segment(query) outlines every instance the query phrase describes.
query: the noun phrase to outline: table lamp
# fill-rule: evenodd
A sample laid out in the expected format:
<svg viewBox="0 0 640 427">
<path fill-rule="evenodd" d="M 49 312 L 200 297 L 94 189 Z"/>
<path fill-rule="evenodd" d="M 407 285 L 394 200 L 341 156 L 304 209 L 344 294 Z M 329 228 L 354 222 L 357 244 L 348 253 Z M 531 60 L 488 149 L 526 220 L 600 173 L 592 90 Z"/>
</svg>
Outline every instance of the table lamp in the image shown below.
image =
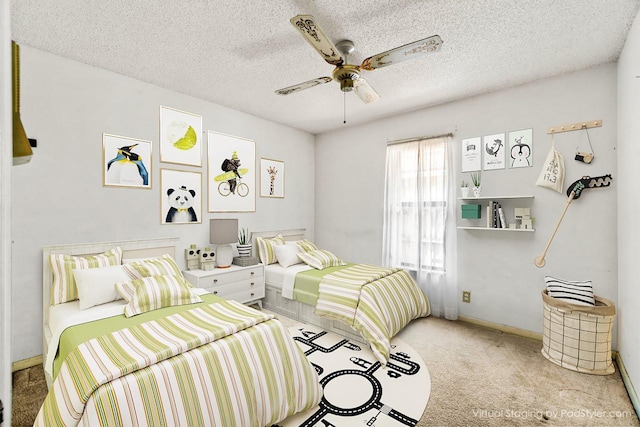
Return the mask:
<svg viewBox="0 0 640 427">
<path fill-rule="evenodd" d="M 216 262 L 218 267 L 223 268 L 230 267 L 233 261 L 233 250 L 231 243 L 237 242 L 238 238 L 238 219 L 210 219 L 210 243 L 218 245 L 217 246 Z"/>
</svg>

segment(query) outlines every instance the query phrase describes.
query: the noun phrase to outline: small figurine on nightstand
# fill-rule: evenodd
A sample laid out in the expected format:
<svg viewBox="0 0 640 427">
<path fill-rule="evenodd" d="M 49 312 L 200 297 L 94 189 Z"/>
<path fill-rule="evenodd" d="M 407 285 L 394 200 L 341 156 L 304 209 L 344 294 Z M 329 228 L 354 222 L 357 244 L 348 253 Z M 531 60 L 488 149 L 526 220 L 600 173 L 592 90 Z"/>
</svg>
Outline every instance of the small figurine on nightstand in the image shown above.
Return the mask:
<svg viewBox="0 0 640 427">
<path fill-rule="evenodd" d="M 201 250 L 197 248 L 195 244 L 191 244 L 189 249 L 185 249 L 185 257 L 187 266 L 187 270 L 195 270 L 200 268 L 200 258 Z"/>
<path fill-rule="evenodd" d="M 206 247 L 202 252 L 201 250 L 200 259 L 200 268 L 205 271 L 209 271 L 215 269 L 215 253 L 210 247 Z"/>
</svg>

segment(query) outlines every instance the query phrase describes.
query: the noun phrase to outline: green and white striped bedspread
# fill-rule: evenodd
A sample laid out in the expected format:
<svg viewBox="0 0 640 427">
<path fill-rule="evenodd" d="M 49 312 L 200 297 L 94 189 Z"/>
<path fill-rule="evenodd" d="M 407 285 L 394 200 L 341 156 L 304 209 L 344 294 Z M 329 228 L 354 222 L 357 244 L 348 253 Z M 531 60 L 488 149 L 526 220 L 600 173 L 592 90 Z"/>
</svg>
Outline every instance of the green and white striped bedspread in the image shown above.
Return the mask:
<svg viewBox="0 0 640 427">
<path fill-rule="evenodd" d="M 316 372 L 282 324 L 271 315 L 267 315 L 233 301 L 223 301 L 144 323 L 90 340 L 82 344 L 69 354 L 43 404 L 34 426 L 69 426 L 78 424 L 96 426 L 263 426 L 274 424 L 295 413 L 315 406 L 323 396 Z"/>
<path fill-rule="evenodd" d="M 373 353 L 382 364 L 386 365 L 389 359 L 391 338 L 412 320 L 421 317 L 426 317 L 431 313 L 428 300 L 424 293 L 406 271 L 401 269 L 380 267 L 364 264 L 357 264 L 324 276 L 319 286 L 319 296 L 314 313 L 322 316 L 340 320 L 352 326 L 371 346 Z"/>
</svg>

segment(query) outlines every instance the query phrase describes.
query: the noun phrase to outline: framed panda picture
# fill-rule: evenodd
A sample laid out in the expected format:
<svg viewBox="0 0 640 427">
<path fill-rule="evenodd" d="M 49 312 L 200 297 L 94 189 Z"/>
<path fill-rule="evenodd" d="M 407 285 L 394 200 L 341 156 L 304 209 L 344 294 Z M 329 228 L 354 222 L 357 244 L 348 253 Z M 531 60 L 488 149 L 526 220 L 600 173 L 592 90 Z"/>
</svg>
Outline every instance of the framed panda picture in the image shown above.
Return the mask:
<svg viewBox="0 0 640 427">
<path fill-rule="evenodd" d="M 202 173 L 196 172 L 167 169 L 160 169 L 161 181 L 161 224 L 194 224 L 202 222 Z"/>
</svg>

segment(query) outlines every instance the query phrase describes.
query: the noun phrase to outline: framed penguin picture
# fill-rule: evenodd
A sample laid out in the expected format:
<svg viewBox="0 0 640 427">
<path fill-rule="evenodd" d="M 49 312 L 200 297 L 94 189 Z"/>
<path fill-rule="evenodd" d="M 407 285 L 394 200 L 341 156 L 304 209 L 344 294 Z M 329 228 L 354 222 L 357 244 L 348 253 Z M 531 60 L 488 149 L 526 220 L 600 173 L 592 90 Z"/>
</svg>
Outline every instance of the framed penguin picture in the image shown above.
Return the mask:
<svg viewBox="0 0 640 427">
<path fill-rule="evenodd" d="M 150 141 L 103 133 L 103 186 L 138 188 L 151 189 L 152 185 L 151 175 L 152 171 L 151 165 L 152 159 L 152 142 Z"/>
<path fill-rule="evenodd" d="M 202 222 L 202 174 L 198 172 L 185 171 L 168 169 L 160 169 L 161 179 L 161 224 L 193 224 Z"/>
<path fill-rule="evenodd" d="M 511 168 L 520 168 L 533 166 L 533 154 L 532 152 L 533 148 L 532 129 L 526 129 L 522 130 L 512 131 L 508 133 L 509 149 L 509 164 Z"/>
</svg>

